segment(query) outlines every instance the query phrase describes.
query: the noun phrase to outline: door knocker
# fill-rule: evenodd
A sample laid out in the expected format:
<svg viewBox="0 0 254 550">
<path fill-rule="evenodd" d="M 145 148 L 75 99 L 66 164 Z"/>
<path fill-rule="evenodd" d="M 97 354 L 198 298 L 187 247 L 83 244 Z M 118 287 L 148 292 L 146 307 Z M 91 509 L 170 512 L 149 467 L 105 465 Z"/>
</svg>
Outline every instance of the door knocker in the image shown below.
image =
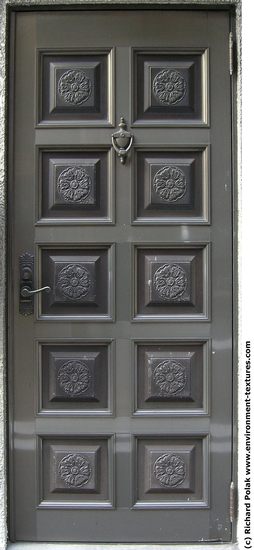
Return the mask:
<svg viewBox="0 0 254 550">
<path fill-rule="evenodd" d="M 122 164 L 125 164 L 127 155 L 130 150 L 132 146 L 134 137 L 131 133 L 126 130 L 126 123 L 123 116 L 122 118 L 121 116 L 119 126 L 120 130 L 112 134 L 112 144 Z"/>
</svg>

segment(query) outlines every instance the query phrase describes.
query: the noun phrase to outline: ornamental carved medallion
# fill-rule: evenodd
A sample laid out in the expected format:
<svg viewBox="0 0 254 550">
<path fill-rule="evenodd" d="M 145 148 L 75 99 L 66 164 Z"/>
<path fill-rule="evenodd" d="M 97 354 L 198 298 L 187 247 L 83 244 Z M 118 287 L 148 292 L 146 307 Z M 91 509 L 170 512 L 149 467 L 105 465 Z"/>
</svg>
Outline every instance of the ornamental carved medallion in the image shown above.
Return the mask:
<svg viewBox="0 0 254 550">
<path fill-rule="evenodd" d="M 89 98 L 91 94 L 92 90 L 92 84 L 90 79 L 88 78 L 83 70 L 79 70 L 70 70 L 63 73 L 58 82 L 58 89 L 59 95 L 63 98 L 66 103 L 69 103 L 75 106 L 79 106 L 86 102 Z"/>
<path fill-rule="evenodd" d="M 157 171 L 153 179 L 153 188 L 157 195 L 164 201 L 168 202 L 168 203 L 177 201 L 185 195 L 186 191 L 186 179 L 185 175 L 181 169 L 176 166 L 172 165 L 166 165 Z"/>
<path fill-rule="evenodd" d="M 58 468 L 58 472 L 60 477 L 64 482 L 67 487 L 80 488 L 86 485 L 89 481 L 91 477 L 92 471 L 92 467 L 90 461 L 85 457 L 81 455 L 77 454 L 67 454 L 60 462 Z"/>
<path fill-rule="evenodd" d="M 183 268 L 176 264 L 164 264 L 155 271 L 153 278 L 153 284 L 154 288 L 160 296 L 162 298 L 165 300 L 176 300 L 182 296 L 186 290 L 187 286 L 187 277 L 185 272 Z"/>
<path fill-rule="evenodd" d="M 68 202 L 72 202 L 78 204 L 86 203 L 91 191 L 92 185 L 92 180 L 91 178 L 83 166 L 69 166 L 60 173 L 58 177 L 57 184 L 57 188 L 58 192 L 62 199 Z"/>
<path fill-rule="evenodd" d="M 157 365 L 153 372 L 153 379 L 155 383 L 160 389 L 161 394 L 170 396 L 181 392 L 184 388 L 186 384 L 186 368 L 179 363 L 172 360 L 166 360 L 161 363 Z"/>
<path fill-rule="evenodd" d="M 153 468 L 153 472 L 155 477 L 163 487 L 175 487 L 181 485 L 185 479 L 186 475 L 186 466 L 184 461 L 179 455 L 173 454 L 162 454 L 155 462 Z"/>
<path fill-rule="evenodd" d="M 76 397 L 83 394 L 89 388 L 90 380 L 90 373 L 88 368 L 84 361 L 68 361 L 61 366 L 58 371 L 57 379 L 60 387 L 69 397 Z"/>
<path fill-rule="evenodd" d="M 57 288 L 65 297 L 75 301 L 85 298 L 92 286 L 92 282 L 90 274 L 88 270 L 83 266 L 79 264 L 70 264 L 61 269 L 58 275 L 57 280 Z"/>
<path fill-rule="evenodd" d="M 187 87 L 187 83 L 185 79 L 178 71 L 170 69 L 166 69 L 159 72 L 155 77 L 153 81 L 152 88 L 154 94 L 156 98 L 161 104 L 169 106 L 174 105 L 182 100 L 185 96 Z"/>
</svg>

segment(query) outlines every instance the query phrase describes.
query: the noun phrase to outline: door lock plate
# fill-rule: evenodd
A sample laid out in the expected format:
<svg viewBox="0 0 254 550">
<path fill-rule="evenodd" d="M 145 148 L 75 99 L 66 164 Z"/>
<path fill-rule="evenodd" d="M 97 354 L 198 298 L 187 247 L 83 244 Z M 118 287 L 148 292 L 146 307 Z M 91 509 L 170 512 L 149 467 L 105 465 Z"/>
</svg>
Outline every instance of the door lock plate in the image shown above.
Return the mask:
<svg viewBox="0 0 254 550">
<path fill-rule="evenodd" d="M 33 314 L 34 310 L 34 304 L 33 295 L 28 296 L 24 296 L 24 292 L 23 292 L 25 288 L 32 292 L 34 285 L 34 256 L 27 252 L 21 254 L 19 259 L 20 275 L 20 282 L 19 305 L 19 310 L 20 314 L 27 316 Z"/>
</svg>

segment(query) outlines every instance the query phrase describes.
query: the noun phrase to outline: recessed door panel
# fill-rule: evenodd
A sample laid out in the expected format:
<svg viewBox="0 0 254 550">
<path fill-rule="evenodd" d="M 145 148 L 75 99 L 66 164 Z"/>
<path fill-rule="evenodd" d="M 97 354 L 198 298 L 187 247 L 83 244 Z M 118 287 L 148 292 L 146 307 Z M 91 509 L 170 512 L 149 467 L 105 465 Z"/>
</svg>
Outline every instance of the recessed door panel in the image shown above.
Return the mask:
<svg viewBox="0 0 254 550">
<path fill-rule="evenodd" d="M 88 320 L 109 320 L 112 315 L 112 301 L 113 293 L 112 282 L 113 278 L 112 247 L 108 246 L 104 247 L 91 247 L 80 249 L 45 249 L 41 250 L 41 259 L 42 271 L 41 276 L 42 286 L 49 285 L 51 292 L 42 296 L 40 318 L 52 318 L 56 317 L 62 320 L 72 318 Z"/>
<path fill-rule="evenodd" d="M 49 224 L 53 223 L 66 224 L 86 224 L 113 223 L 113 213 L 112 196 L 114 183 L 113 179 L 111 155 L 109 147 L 93 148 L 69 151 L 71 149 L 59 150 L 52 149 L 51 151 L 39 149 L 38 162 L 38 176 L 40 184 L 38 196 L 38 223 Z"/>
<path fill-rule="evenodd" d="M 89 341 L 77 342 L 64 340 L 56 343 L 39 342 L 38 348 L 39 376 L 39 414 L 45 414 L 54 413 L 59 415 L 64 414 L 103 415 L 112 414 L 114 405 L 113 401 L 114 365 L 113 342 L 93 342 Z"/>
<path fill-rule="evenodd" d="M 140 124 L 144 123 L 162 125 L 168 124 L 183 125 L 207 125 L 208 54 L 207 50 L 193 51 L 184 51 L 178 50 L 172 51 L 164 49 L 158 52 L 154 51 L 144 51 L 134 50 L 133 54 L 134 84 L 134 122 Z"/>
<path fill-rule="evenodd" d="M 158 225 L 177 224 L 181 223 L 188 224 L 199 224 L 208 223 L 209 217 L 210 196 L 209 191 L 209 165 L 208 148 L 199 148 L 192 150 L 185 149 L 181 150 L 162 150 L 161 146 L 155 149 L 147 151 L 136 149 L 136 170 L 133 185 L 135 194 L 134 203 L 134 216 L 133 223 Z"/>
<path fill-rule="evenodd" d="M 206 414 L 208 405 L 208 394 L 207 390 L 210 373 L 209 368 L 210 351 L 209 353 L 209 341 L 198 342 L 192 341 L 171 341 L 164 341 L 134 342 L 135 362 L 135 414 L 146 415 L 162 415 L 183 414 L 187 415 L 194 414 Z"/>
<path fill-rule="evenodd" d="M 207 450 L 207 442 L 204 438 L 196 439 L 180 439 L 152 438 L 138 437 L 136 441 L 137 467 L 136 473 L 138 486 L 136 500 L 134 507 L 151 509 L 156 508 L 187 507 L 192 508 L 196 506 L 201 507 L 207 507 L 206 497 L 207 495 L 207 463 L 208 459 Z"/>
<path fill-rule="evenodd" d="M 112 442 L 110 437 L 96 438 L 50 438 L 42 438 L 39 443 L 40 453 L 40 460 L 41 490 L 39 507 L 44 508 L 62 508 L 69 507 L 92 508 L 96 509 L 101 508 L 110 508 L 113 504 L 111 500 L 113 492 L 112 488 L 113 484 L 112 471 L 113 460 L 112 457 Z"/>
<path fill-rule="evenodd" d="M 145 248 L 137 247 L 135 251 L 135 308 L 134 319 L 150 320 L 181 319 L 207 318 L 207 301 L 209 294 L 208 246 L 184 249 L 180 246 L 172 248 Z"/>
<path fill-rule="evenodd" d="M 112 103 L 112 59 L 113 51 L 109 49 L 100 51 L 86 49 L 72 54 L 68 51 L 54 52 L 39 51 L 38 66 L 39 124 L 62 124 L 109 125 L 111 121 Z"/>
</svg>

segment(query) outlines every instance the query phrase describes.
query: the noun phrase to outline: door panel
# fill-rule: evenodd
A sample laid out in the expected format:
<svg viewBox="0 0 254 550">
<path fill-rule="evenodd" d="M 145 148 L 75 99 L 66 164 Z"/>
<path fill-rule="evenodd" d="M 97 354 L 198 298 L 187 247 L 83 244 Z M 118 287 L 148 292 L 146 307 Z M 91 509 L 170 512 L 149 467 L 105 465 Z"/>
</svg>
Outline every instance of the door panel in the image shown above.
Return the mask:
<svg viewBox="0 0 254 550">
<path fill-rule="evenodd" d="M 114 177 L 111 150 L 107 147 L 90 148 L 85 152 L 81 149 L 67 147 L 46 149 L 39 147 L 37 164 L 39 185 L 38 194 L 38 219 L 37 224 L 50 224 L 53 220 L 55 224 L 73 224 L 78 225 L 87 224 L 91 225 L 113 223 L 114 211 L 113 201 L 114 193 Z"/>
<path fill-rule="evenodd" d="M 210 192 L 209 187 L 209 147 L 199 147 L 191 149 L 187 147 L 165 148 L 161 145 L 153 149 L 135 148 L 135 171 L 133 175 L 133 193 L 134 201 L 133 224 L 151 224 L 155 226 L 159 224 L 204 224 L 209 223 Z M 167 181 L 172 181 L 169 188 Z M 138 181 L 139 185 L 134 184 Z"/>
<path fill-rule="evenodd" d="M 51 293 L 42 293 L 39 297 L 39 319 L 53 319 L 65 320 L 69 319 L 80 320 L 80 319 L 94 321 L 112 320 L 113 310 L 113 296 L 114 274 L 115 270 L 112 259 L 114 245 L 92 245 L 84 247 L 47 248 L 39 247 L 38 254 L 38 262 L 41 267 L 38 283 L 39 287 L 50 286 Z"/>
<path fill-rule="evenodd" d="M 38 406 L 37 411 L 39 415 L 45 416 L 53 412 L 60 415 L 64 413 L 72 415 L 77 413 L 83 416 L 96 415 L 113 415 L 113 387 L 115 375 L 114 370 L 114 342 L 110 340 L 88 340 L 76 341 L 72 338 L 68 343 L 67 339 L 50 344 L 39 340 L 37 349 L 38 373 Z"/>
<path fill-rule="evenodd" d="M 134 355 L 133 360 L 135 367 L 135 392 L 134 411 L 135 415 L 153 414 L 165 416 L 194 414 L 201 415 L 207 414 L 209 401 L 207 391 L 209 384 L 208 377 L 211 372 L 208 368 L 210 355 L 209 348 L 209 340 L 197 341 L 193 340 L 183 341 L 158 340 L 143 342 L 134 342 Z"/>
<path fill-rule="evenodd" d="M 160 246 L 155 248 L 136 246 L 134 252 L 136 261 L 134 267 L 135 276 L 134 303 L 134 320 L 151 321 L 157 321 L 189 319 L 207 319 L 208 312 L 209 282 L 210 275 L 209 266 L 208 245 L 203 245 L 196 247 L 184 247 L 180 245 L 172 247 Z"/>
<path fill-rule="evenodd" d="M 113 436 L 106 436 L 101 437 L 94 436 L 84 437 L 47 437 L 39 438 L 39 455 L 41 476 L 40 497 L 39 509 L 59 509 L 63 508 L 96 509 L 113 508 L 114 489 L 113 484 L 113 447 L 112 442 Z"/>
<path fill-rule="evenodd" d="M 10 195 L 10 255 L 11 271 L 9 356 L 10 360 L 11 476 L 11 508 L 10 529 L 12 540 L 98 542 L 167 542 L 230 541 L 229 492 L 231 477 L 232 314 L 231 199 L 231 117 L 228 60 L 229 15 L 227 11 L 137 10 L 111 10 L 20 12 L 15 15 L 15 59 L 13 148 L 9 152 L 14 174 Z M 34 289 L 50 286 L 50 292 L 40 292 L 26 302 L 35 312 L 25 316 L 20 310 L 19 258 L 25 251 L 34 256 Z M 124 165 L 120 162 L 110 140 L 123 116 L 134 140 Z"/>
<path fill-rule="evenodd" d="M 208 54 L 207 49 L 189 50 L 185 52 L 183 47 L 173 50 L 156 48 L 152 50 L 133 50 L 132 66 L 133 70 L 133 102 L 134 114 L 133 121 L 135 125 L 164 125 L 172 126 L 207 125 L 208 121 Z"/>
<path fill-rule="evenodd" d="M 80 52 L 71 53 L 70 50 L 49 53 L 48 51 L 38 50 L 37 66 L 38 70 L 37 92 L 38 104 L 38 125 L 72 125 L 105 126 L 112 125 L 112 93 L 114 89 L 113 72 L 113 63 L 114 49 L 99 50 L 87 47 Z"/>
</svg>

